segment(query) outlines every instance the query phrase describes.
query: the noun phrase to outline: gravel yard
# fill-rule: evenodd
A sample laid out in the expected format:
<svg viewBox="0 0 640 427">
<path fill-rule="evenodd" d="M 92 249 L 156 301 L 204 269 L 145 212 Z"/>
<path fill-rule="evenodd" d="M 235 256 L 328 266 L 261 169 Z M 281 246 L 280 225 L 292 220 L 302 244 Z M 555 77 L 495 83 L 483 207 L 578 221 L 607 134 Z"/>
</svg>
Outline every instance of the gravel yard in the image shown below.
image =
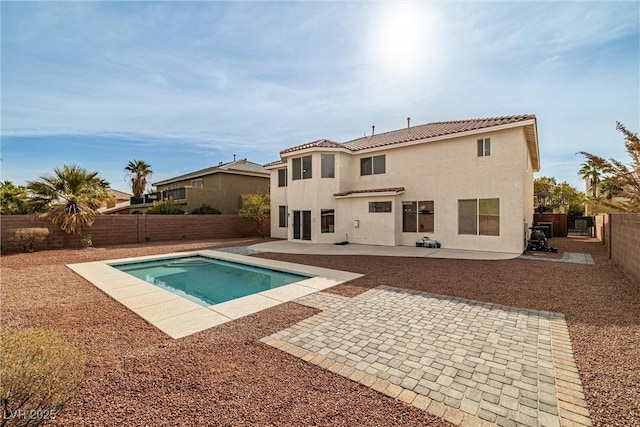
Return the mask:
<svg viewBox="0 0 640 427">
<path fill-rule="evenodd" d="M 50 251 L 2 256 L 2 330 L 12 330 L 33 326 L 56 329 L 79 344 L 89 356 L 85 380 L 78 394 L 54 422 L 59 425 L 190 425 L 408 425 L 448 426 L 446 422 L 257 341 L 316 313 L 314 309 L 290 302 L 265 311 L 174 341 L 68 269 L 64 264 L 210 248 L 249 245 L 259 240 L 230 240 Z M 591 253 L 596 265 L 587 265 L 517 259 L 506 261 L 483 261 L 361 256 L 323 256 L 264 253 L 256 256 L 367 274 L 361 278 L 330 290 L 350 297 L 382 284 L 519 307 L 565 313 L 582 382 L 594 426 L 640 426 L 640 286 L 631 282 L 607 257 L 602 245 L 587 239 L 554 238 L 551 243 L 562 252 Z"/>
</svg>

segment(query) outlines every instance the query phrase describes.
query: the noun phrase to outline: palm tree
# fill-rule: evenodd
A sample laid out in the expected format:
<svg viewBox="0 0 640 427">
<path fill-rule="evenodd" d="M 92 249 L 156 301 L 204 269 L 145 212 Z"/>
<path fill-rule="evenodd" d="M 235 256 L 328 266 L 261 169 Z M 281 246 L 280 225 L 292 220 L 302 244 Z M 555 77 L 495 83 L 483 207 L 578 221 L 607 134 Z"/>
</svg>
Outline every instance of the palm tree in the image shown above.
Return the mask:
<svg viewBox="0 0 640 427">
<path fill-rule="evenodd" d="M 594 200 L 597 199 L 598 191 L 598 185 L 602 176 L 603 172 L 603 168 L 596 164 L 592 159 L 587 159 L 581 166 L 581 168 L 578 172 L 579 176 L 587 181 L 592 193 L 592 197 Z"/>
<path fill-rule="evenodd" d="M 131 179 L 131 188 L 135 197 L 139 197 L 145 192 L 147 184 L 147 178 L 153 176 L 153 170 L 149 164 L 142 160 L 135 160 L 129 161 L 128 165 L 124 169 L 127 177 Z"/>
<path fill-rule="evenodd" d="M 104 200 L 110 198 L 109 184 L 98 176 L 98 172 L 89 172 L 85 169 L 76 165 L 65 165 L 61 168 L 54 168 L 54 175 L 43 175 L 38 180 L 28 182 L 27 187 L 35 199 L 42 201 L 52 206 L 49 210 L 40 216 L 57 225 L 67 233 L 76 234 L 84 228 L 93 225 L 93 217 Z"/>
</svg>

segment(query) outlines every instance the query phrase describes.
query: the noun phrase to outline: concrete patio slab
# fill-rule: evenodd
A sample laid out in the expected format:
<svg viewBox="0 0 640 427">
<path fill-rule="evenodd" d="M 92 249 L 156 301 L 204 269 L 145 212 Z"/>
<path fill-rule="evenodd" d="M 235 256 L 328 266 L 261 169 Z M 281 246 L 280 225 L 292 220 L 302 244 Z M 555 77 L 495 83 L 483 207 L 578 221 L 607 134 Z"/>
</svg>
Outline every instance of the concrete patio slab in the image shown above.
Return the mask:
<svg viewBox="0 0 640 427">
<path fill-rule="evenodd" d="M 438 258 L 455 259 L 500 260 L 512 259 L 522 255 L 518 253 L 508 253 L 485 251 L 477 251 L 441 248 L 439 249 L 403 246 L 384 246 L 357 244 L 340 245 L 289 241 L 282 240 L 261 243 L 249 246 L 250 250 L 258 252 L 266 252 L 300 254 L 329 255 L 361 255 L 384 256 Z"/>
</svg>

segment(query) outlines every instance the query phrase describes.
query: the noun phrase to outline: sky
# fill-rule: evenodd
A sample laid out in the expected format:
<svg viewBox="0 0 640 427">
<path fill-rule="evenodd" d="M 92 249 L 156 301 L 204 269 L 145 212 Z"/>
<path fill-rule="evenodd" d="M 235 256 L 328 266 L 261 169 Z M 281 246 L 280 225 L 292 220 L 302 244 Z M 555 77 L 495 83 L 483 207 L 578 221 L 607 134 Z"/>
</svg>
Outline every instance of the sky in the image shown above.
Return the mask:
<svg viewBox="0 0 640 427">
<path fill-rule="evenodd" d="M 1 178 L 22 185 L 68 163 L 97 172 L 116 189 L 129 191 L 123 169 L 131 159 L 144 160 L 153 167 L 151 183 L 232 160 L 234 155 L 262 164 L 277 160 L 282 149 L 323 138 L 343 142 L 363 136 L 375 125 L 377 133 L 403 128 L 409 116 L 413 125 L 437 121 L 524 114 L 537 115 L 542 175 L 584 189 L 577 172 L 584 159 L 579 150 L 628 162 L 622 135 L 615 129 L 618 120 L 634 133 L 640 131 L 640 1 L 603 2 L 476 2 L 168 2 L 21 2 L 1 1 Z"/>
</svg>

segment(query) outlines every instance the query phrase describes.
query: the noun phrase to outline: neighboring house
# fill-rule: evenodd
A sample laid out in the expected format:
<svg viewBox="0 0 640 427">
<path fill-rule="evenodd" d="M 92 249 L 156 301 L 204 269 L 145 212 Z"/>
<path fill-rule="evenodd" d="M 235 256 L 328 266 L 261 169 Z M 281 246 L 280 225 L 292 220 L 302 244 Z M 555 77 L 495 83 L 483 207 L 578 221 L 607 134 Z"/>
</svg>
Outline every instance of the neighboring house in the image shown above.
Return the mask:
<svg viewBox="0 0 640 427">
<path fill-rule="evenodd" d="M 296 241 L 308 241 L 314 243 L 334 243 L 346 240 L 353 243 L 394 246 L 401 245 L 411 246 L 424 237 L 439 241 L 445 248 L 521 253 L 525 246 L 528 228 L 533 223 L 533 175 L 540 167 L 536 117 L 532 115 L 513 116 L 431 123 L 364 137 L 343 143 L 323 139 L 283 150 L 280 154 L 281 160 L 265 165 L 271 172 L 271 236 Z"/>
<path fill-rule="evenodd" d="M 128 214 L 129 212 L 130 198 L 134 195 L 110 188 L 111 198 L 105 201 L 102 207 L 98 209 L 98 212 L 102 214 Z"/>
<path fill-rule="evenodd" d="M 217 166 L 204 169 L 154 183 L 157 191 L 138 198 L 131 197 L 131 213 L 143 213 L 157 201 L 174 200 L 181 204 L 184 211 L 189 213 L 205 204 L 220 211 L 224 214 L 235 214 L 242 206 L 243 200 L 248 194 L 269 192 L 269 185 L 270 173 L 260 165 L 243 159 L 227 163 L 221 163 Z"/>
</svg>

